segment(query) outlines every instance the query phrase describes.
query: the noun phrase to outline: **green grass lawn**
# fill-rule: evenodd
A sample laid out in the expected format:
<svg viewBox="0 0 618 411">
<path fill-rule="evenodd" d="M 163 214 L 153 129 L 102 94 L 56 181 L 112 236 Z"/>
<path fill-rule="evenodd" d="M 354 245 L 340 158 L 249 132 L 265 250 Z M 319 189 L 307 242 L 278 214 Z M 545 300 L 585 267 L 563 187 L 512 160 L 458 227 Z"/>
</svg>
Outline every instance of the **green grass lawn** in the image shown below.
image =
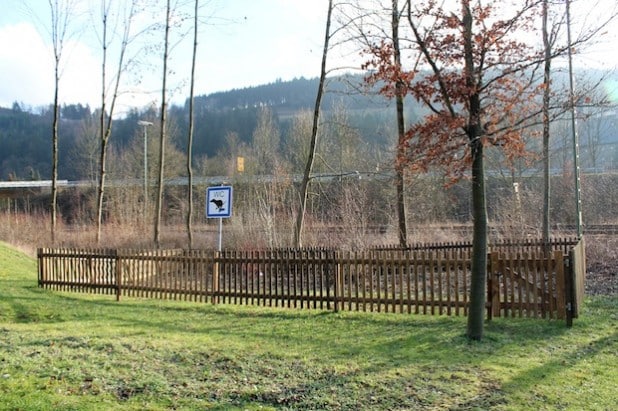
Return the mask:
<svg viewBox="0 0 618 411">
<path fill-rule="evenodd" d="M 205 304 L 126 298 L 117 303 L 113 296 L 75 294 L 39 289 L 36 283 L 36 261 L 0 243 L 0 410 L 132 410 L 201 409 L 418 410 L 615 410 L 618 403 L 618 300 L 615 296 L 588 298 L 581 317 L 570 330 L 560 321 L 516 319 L 496 319 L 487 325 L 485 341 L 472 344 L 464 338 L 466 318 L 368 313 L 339 313 Z"/>
</svg>

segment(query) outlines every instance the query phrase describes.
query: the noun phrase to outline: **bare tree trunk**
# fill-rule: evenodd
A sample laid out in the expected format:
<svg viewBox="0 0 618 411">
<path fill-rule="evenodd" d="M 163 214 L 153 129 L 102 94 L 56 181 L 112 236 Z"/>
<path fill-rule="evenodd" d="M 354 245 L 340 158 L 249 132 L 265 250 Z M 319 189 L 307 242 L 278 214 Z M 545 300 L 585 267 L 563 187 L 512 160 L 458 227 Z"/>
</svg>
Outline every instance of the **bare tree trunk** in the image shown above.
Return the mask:
<svg viewBox="0 0 618 411">
<path fill-rule="evenodd" d="M 57 212 L 57 190 L 58 168 L 58 134 L 59 112 L 59 55 L 57 55 L 55 61 L 54 94 L 53 113 L 52 136 L 52 158 L 51 193 L 51 244 L 55 246 L 56 238 Z"/>
<path fill-rule="evenodd" d="M 124 23 L 124 30 L 119 53 L 118 64 L 111 103 L 110 104 L 109 113 L 106 113 L 107 86 L 106 82 L 107 50 L 109 46 L 107 42 L 107 38 L 109 7 L 111 3 L 107 3 L 103 0 L 102 7 L 102 48 L 103 52 L 102 57 L 102 80 L 100 124 L 100 152 L 99 175 L 97 203 L 97 227 L 96 242 L 100 245 L 102 223 L 103 207 L 103 203 L 105 191 L 106 167 L 107 148 L 112 132 L 114 110 L 118 94 L 121 76 L 124 69 L 123 65 L 130 34 L 130 29 L 135 7 L 135 3 L 133 0 L 130 6 L 130 13 L 128 19 Z"/>
<path fill-rule="evenodd" d="M 51 243 L 55 244 L 56 240 L 57 218 L 57 195 L 58 165 L 58 145 L 60 113 L 59 98 L 60 66 L 64 45 L 70 35 L 68 32 L 70 19 L 74 4 L 73 0 L 48 0 L 51 15 L 50 30 L 53 51 L 54 63 L 54 94 L 53 109 L 52 132 L 52 161 L 51 184 Z"/>
<path fill-rule="evenodd" d="M 167 0 L 166 11 L 165 34 L 164 44 L 163 65 L 162 90 L 162 95 L 160 119 L 160 140 L 159 163 L 158 186 L 154 233 L 154 241 L 157 247 L 160 248 L 160 230 L 163 195 L 164 164 L 165 158 L 166 118 L 167 114 L 166 97 L 167 66 L 168 62 L 170 21 L 171 7 L 170 0 Z"/>
<path fill-rule="evenodd" d="M 104 188 L 106 173 L 106 151 L 107 143 L 105 122 L 106 110 L 106 76 L 107 44 L 107 27 L 108 10 L 106 4 L 102 4 L 102 51 L 101 100 L 101 106 L 99 122 L 100 142 L 99 178 L 97 194 L 97 224 L 96 243 L 100 245 L 101 236 L 102 216 Z"/>
<path fill-rule="evenodd" d="M 544 83 L 542 115 L 543 126 L 542 135 L 543 146 L 542 150 L 543 162 L 543 179 L 544 183 L 543 198 L 543 209 L 542 238 L 547 252 L 550 236 L 550 209 L 551 211 L 550 198 L 551 190 L 549 145 L 550 135 L 550 119 L 549 110 L 551 87 L 551 45 L 549 37 L 548 24 L 548 4 L 547 0 L 543 0 L 542 7 L 543 7 L 542 16 L 542 31 L 544 50 Z"/>
<path fill-rule="evenodd" d="M 311 140 L 309 153 L 300 188 L 300 208 L 297 216 L 294 237 L 295 247 L 302 247 L 302 234 L 306 209 L 308 186 L 315 155 L 319 122 L 319 118 L 321 101 L 324 89 L 324 85 L 326 76 L 326 62 L 328 51 L 330 36 L 330 29 L 333 1 L 329 0 L 324 43 L 322 58 L 320 78 L 314 109 Z"/>
<path fill-rule="evenodd" d="M 405 154 L 404 150 L 405 146 L 404 94 L 406 93 L 403 89 L 404 86 L 401 80 L 397 80 L 396 85 L 396 109 L 397 117 L 398 139 L 396 159 L 395 163 L 396 181 L 398 232 L 399 245 L 403 248 L 407 246 L 407 234 L 405 205 L 404 179 L 403 158 Z M 392 0 L 392 38 L 394 50 L 394 57 L 396 69 L 401 70 L 401 55 L 399 41 L 399 15 L 398 0 Z"/>
<path fill-rule="evenodd" d="M 189 250 L 193 248 L 192 218 L 193 216 L 193 181 L 192 158 L 192 150 L 194 130 L 194 95 L 195 73 L 197 49 L 198 25 L 198 18 L 199 0 L 195 0 L 194 17 L 194 33 L 191 74 L 189 104 L 189 124 L 187 150 L 187 164 L 188 186 L 188 210 L 186 218 L 186 224 L 188 240 L 188 244 Z"/>
</svg>

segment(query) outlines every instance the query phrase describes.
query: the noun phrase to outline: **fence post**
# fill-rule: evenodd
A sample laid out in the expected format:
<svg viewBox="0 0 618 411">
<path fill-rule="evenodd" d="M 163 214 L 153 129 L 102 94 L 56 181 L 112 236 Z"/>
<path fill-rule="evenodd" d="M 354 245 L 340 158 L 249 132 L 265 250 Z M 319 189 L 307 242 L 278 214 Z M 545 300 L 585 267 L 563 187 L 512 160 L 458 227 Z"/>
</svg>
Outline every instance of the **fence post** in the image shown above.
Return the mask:
<svg viewBox="0 0 618 411">
<path fill-rule="evenodd" d="M 216 251 L 214 255 L 213 274 L 212 289 L 212 293 L 211 304 L 218 304 L 219 282 L 219 278 L 220 262 L 219 260 L 221 256 L 221 251 Z"/>
<path fill-rule="evenodd" d="M 116 301 L 120 301 L 121 297 L 122 279 L 122 269 L 120 257 L 118 253 L 118 250 L 114 250 L 115 267 L 116 287 Z"/>
<path fill-rule="evenodd" d="M 43 249 L 38 247 L 37 252 L 38 272 L 38 287 L 43 287 L 43 280 L 44 276 L 43 271 L 43 258 L 42 253 L 43 255 Z"/>
<path fill-rule="evenodd" d="M 487 288 L 487 301 L 489 302 L 488 309 L 488 320 L 490 320 L 494 317 L 500 317 L 500 281 L 499 277 L 501 273 L 500 266 L 500 257 L 499 252 L 495 251 L 490 253 L 489 260 L 489 264 Z"/>
<path fill-rule="evenodd" d="M 333 263 L 335 270 L 334 293 L 334 312 L 339 312 L 339 300 L 341 280 L 341 267 L 339 251 L 333 251 L 333 257 L 334 255 Z"/>
<path fill-rule="evenodd" d="M 573 262 L 573 256 L 572 251 L 569 253 L 569 257 L 565 256 L 563 264 L 564 276 L 564 289 L 565 297 L 566 319 L 566 327 L 572 327 L 573 323 L 575 304 L 573 297 L 574 293 L 574 278 L 575 268 Z"/>
<path fill-rule="evenodd" d="M 582 236 L 578 242 L 569 252 L 573 281 L 571 290 L 572 292 L 572 312 L 573 318 L 578 318 L 583 300 L 585 287 L 586 266 L 585 257 L 585 238 Z"/>
</svg>

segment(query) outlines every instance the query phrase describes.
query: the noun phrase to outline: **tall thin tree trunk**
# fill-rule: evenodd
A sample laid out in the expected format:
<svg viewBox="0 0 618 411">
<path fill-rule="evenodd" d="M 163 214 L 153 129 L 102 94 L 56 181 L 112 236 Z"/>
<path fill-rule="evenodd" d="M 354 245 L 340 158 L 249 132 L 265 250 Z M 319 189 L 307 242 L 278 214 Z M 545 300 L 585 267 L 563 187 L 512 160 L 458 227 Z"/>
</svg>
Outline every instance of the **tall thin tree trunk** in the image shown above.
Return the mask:
<svg viewBox="0 0 618 411">
<path fill-rule="evenodd" d="M 542 31 L 544 50 L 544 82 L 542 116 L 543 126 L 542 136 L 543 146 L 542 150 L 543 162 L 543 179 L 544 183 L 543 198 L 543 212 L 542 235 L 545 250 L 548 251 L 548 247 L 550 236 L 550 214 L 551 206 L 550 201 L 551 189 L 550 166 L 549 144 L 550 136 L 550 118 L 549 109 L 551 89 L 551 47 L 548 29 L 548 0 L 543 0 Z"/>
<path fill-rule="evenodd" d="M 99 175 L 97 205 L 97 229 L 96 240 L 98 245 L 100 243 L 103 218 L 103 204 L 105 192 L 106 168 L 106 162 L 108 145 L 112 132 L 114 112 L 119 90 L 124 64 L 127 47 L 129 41 L 131 25 L 135 10 L 136 3 L 135 0 L 131 0 L 129 17 L 124 22 L 124 30 L 119 54 L 117 70 L 111 101 L 109 108 L 109 113 L 106 113 L 107 109 L 106 103 L 107 97 L 106 83 L 107 55 L 108 46 L 107 39 L 108 21 L 109 11 L 108 6 L 112 3 L 106 3 L 102 4 L 102 10 L 103 14 L 102 19 L 103 29 L 102 40 L 102 48 L 103 52 L 102 59 L 101 107 L 100 120 L 100 152 Z"/>
<path fill-rule="evenodd" d="M 58 169 L 58 135 L 59 113 L 59 57 L 56 55 L 55 67 L 54 90 L 53 116 L 52 133 L 52 159 L 51 192 L 51 242 L 54 246 L 56 241 L 57 211 L 57 191 Z"/>
<path fill-rule="evenodd" d="M 101 144 L 100 149 L 99 177 L 97 194 L 97 222 L 96 243 L 100 244 L 101 238 L 103 201 L 104 193 L 104 188 L 106 173 L 106 148 L 107 144 L 105 123 L 106 107 L 106 71 L 107 49 L 107 8 L 103 5 L 103 17 L 102 49 L 101 94 L 101 108 L 99 121 L 100 123 L 100 140 Z"/>
<path fill-rule="evenodd" d="M 166 101 L 166 88 L 169 40 L 170 22 L 171 7 L 170 0 L 167 0 L 166 11 L 165 34 L 164 44 L 163 65 L 162 90 L 162 95 L 160 119 L 160 136 L 159 159 L 158 190 L 157 197 L 155 221 L 154 234 L 154 240 L 157 248 L 160 248 L 160 231 L 163 195 L 164 163 L 165 159 L 166 117 L 167 112 Z"/>
<path fill-rule="evenodd" d="M 52 132 L 52 161 L 51 184 L 51 243 L 55 245 L 56 239 L 57 222 L 58 164 L 58 147 L 60 115 L 59 88 L 61 70 L 60 65 L 64 44 L 69 35 L 68 30 L 72 11 L 75 4 L 72 0 L 61 1 L 59 0 L 48 0 L 51 16 L 51 25 L 50 30 L 52 43 L 54 62 L 54 92 L 53 109 Z"/>
<path fill-rule="evenodd" d="M 189 124 L 187 150 L 187 162 L 188 188 L 188 212 L 186 218 L 186 224 L 188 240 L 188 244 L 189 250 L 193 248 L 192 218 L 193 216 L 193 181 L 192 158 L 192 150 L 194 130 L 194 95 L 195 73 L 197 49 L 198 27 L 198 18 L 199 0 L 195 0 L 194 15 L 194 33 L 192 59 L 189 103 Z"/>
<path fill-rule="evenodd" d="M 407 234 L 405 204 L 404 177 L 403 161 L 405 144 L 404 96 L 405 92 L 403 89 L 404 85 L 399 78 L 396 83 L 396 109 L 397 117 L 398 139 L 396 159 L 395 163 L 396 181 L 396 186 L 398 226 L 398 231 L 399 245 L 403 248 L 407 246 Z M 394 58 L 397 69 L 401 71 L 401 56 L 399 40 L 399 15 L 398 0 L 392 0 L 392 38 L 394 50 Z"/>
<path fill-rule="evenodd" d="M 330 27 L 333 4 L 332 0 L 329 0 L 324 44 L 321 67 L 320 78 L 317 95 L 314 108 L 312 131 L 310 147 L 309 153 L 300 188 L 300 207 L 296 221 L 294 242 L 296 247 L 302 247 L 302 235 L 307 199 L 308 187 L 316 150 L 319 121 L 319 117 L 321 101 L 324 89 L 324 85 L 326 76 L 326 63 L 330 37 Z"/>
<path fill-rule="evenodd" d="M 583 222 L 581 198 L 580 183 L 579 150 L 579 141 L 577 121 L 577 114 L 575 96 L 575 81 L 572 60 L 572 50 L 571 27 L 570 6 L 571 0 L 566 0 L 566 15 L 568 50 L 569 91 L 570 119 L 572 136 L 573 150 L 574 181 L 575 203 L 575 208 L 577 232 L 578 239 L 583 236 Z"/>
<path fill-rule="evenodd" d="M 102 112 L 101 113 L 101 140 L 99 164 L 99 177 L 97 193 L 97 227 L 96 240 L 97 244 L 100 244 L 102 227 L 103 213 L 103 203 L 105 187 L 106 171 L 106 163 L 107 141 L 105 137 L 104 120 L 104 115 L 105 105 L 103 104 L 101 108 Z"/>
</svg>

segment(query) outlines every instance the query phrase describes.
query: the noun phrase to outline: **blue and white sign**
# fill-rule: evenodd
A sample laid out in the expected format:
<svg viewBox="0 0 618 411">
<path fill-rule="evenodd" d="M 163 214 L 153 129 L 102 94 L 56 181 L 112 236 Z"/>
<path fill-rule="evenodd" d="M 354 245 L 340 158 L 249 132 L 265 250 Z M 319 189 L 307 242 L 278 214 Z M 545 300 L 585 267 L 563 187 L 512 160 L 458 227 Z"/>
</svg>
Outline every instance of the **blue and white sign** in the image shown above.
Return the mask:
<svg viewBox="0 0 618 411">
<path fill-rule="evenodd" d="M 206 206 L 206 214 L 207 218 L 228 218 L 231 216 L 232 208 L 232 187 L 230 186 L 207 187 Z"/>
</svg>

